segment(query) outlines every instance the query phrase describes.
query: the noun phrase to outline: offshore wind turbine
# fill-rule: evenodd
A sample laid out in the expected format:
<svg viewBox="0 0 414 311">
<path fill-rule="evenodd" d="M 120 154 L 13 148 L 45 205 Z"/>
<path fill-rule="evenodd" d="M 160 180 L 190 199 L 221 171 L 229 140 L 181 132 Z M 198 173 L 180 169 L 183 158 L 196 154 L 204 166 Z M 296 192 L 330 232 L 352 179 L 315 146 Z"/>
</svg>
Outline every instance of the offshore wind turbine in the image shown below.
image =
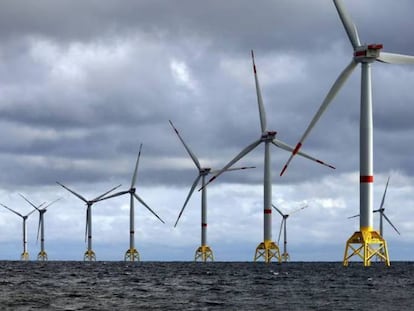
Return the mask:
<svg viewBox="0 0 414 311">
<path fill-rule="evenodd" d="M 272 203 L 273 208 L 282 216 L 282 218 L 279 231 L 278 241 L 278 245 L 279 243 L 281 235 L 283 229 L 284 242 L 283 247 L 283 252 L 281 256 L 282 260 L 282 261 L 286 262 L 290 260 L 290 256 L 288 252 L 287 251 L 287 218 L 293 214 L 300 211 L 301 210 L 305 209 L 308 205 L 303 206 L 293 211 L 289 214 L 285 214 L 273 204 Z"/>
<path fill-rule="evenodd" d="M 48 258 L 44 245 L 45 236 L 44 231 L 44 215 L 46 212 L 48 207 L 50 206 L 61 199 L 62 198 L 59 198 L 53 201 L 47 205 L 43 207 L 42 206 L 46 203 L 43 203 L 37 206 L 35 205 L 25 197 L 21 194 L 20 195 L 22 198 L 39 212 L 39 220 L 37 236 L 37 240 L 39 240 L 39 235 L 40 233 L 41 247 L 40 251 L 38 254 L 37 259 L 41 261 L 45 261 L 49 259 Z"/>
<path fill-rule="evenodd" d="M 91 200 L 87 200 L 81 195 L 77 193 L 73 190 L 58 182 L 56 183 L 58 184 L 81 200 L 84 201 L 87 207 L 86 212 L 85 238 L 85 242 L 88 241 L 87 245 L 87 249 L 84 255 L 84 261 L 96 261 L 96 255 L 92 248 L 92 205 L 97 202 L 103 197 L 116 189 L 122 185 L 119 185 Z"/>
<path fill-rule="evenodd" d="M 155 216 L 163 223 L 165 223 L 141 198 L 136 192 L 135 184 L 136 184 L 138 166 L 142 148 L 142 144 L 141 143 L 139 150 L 132 179 L 130 189 L 123 191 L 104 197 L 100 198 L 98 201 L 109 199 L 115 197 L 121 196 L 125 194 L 130 194 L 130 244 L 129 248 L 126 252 L 124 258 L 125 261 L 140 261 L 140 257 L 139 253 L 135 247 L 135 241 L 134 237 L 135 231 L 135 223 L 134 218 L 135 220 L 134 205 L 134 198 L 143 205 Z"/>
<path fill-rule="evenodd" d="M 380 234 L 383 238 L 383 217 L 387 221 L 396 232 L 400 235 L 400 233 L 393 223 L 390 220 L 385 214 L 385 210 L 384 205 L 386 195 L 390 177 L 388 177 L 388 178 L 381 202 L 380 207 L 376 210 L 373 211 L 373 213 L 378 213 L 380 214 L 380 218 L 379 225 Z M 361 216 L 358 214 L 347 218 L 349 219 Z"/>
<path fill-rule="evenodd" d="M 233 159 L 212 177 L 211 177 L 206 186 L 220 175 L 227 170 L 234 164 L 253 150 L 260 144 L 264 143 L 264 167 L 263 190 L 263 199 L 264 221 L 263 229 L 264 233 L 264 240 L 257 246 L 254 258 L 254 262 L 263 257 L 265 262 L 269 262 L 274 258 L 281 262 L 279 247 L 277 245 L 272 239 L 272 192 L 271 161 L 270 147 L 273 145 L 286 151 L 294 152 L 294 148 L 281 141 L 276 138 L 276 131 L 271 131 L 267 129 L 266 115 L 258 79 L 255 63 L 253 51 L 251 51 L 253 69 L 255 81 L 261 128 L 261 134 L 260 138 L 249 145 L 244 149 Z M 323 165 L 333 168 L 334 167 L 308 155 L 302 152 L 297 152 L 299 155 Z"/>
<path fill-rule="evenodd" d="M 352 60 L 341 73 L 329 91 L 322 103 L 319 109 L 311 121 L 305 132 L 299 141 L 283 169 L 281 175 L 283 174 L 294 156 L 301 148 L 306 138 L 321 116 L 358 64 L 361 64 L 361 86 L 360 117 L 360 231 L 355 232 L 346 243 L 343 265 L 347 266 L 350 260 L 353 256 L 357 256 L 363 260 L 364 266 L 369 266 L 372 257 L 377 256 L 381 257 L 388 267 L 390 265 L 386 241 L 378 232 L 373 229 L 373 184 L 374 180 L 373 171 L 373 127 L 372 104 L 371 65 L 377 61 L 384 63 L 395 64 L 414 64 L 414 57 L 406 55 L 382 52 L 383 44 L 361 44 L 357 29 L 347 12 L 341 0 L 333 0 L 334 4 L 353 48 Z"/>
<path fill-rule="evenodd" d="M 199 259 L 204 262 L 209 260 L 214 261 L 214 257 L 213 252 L 211 248 L 207 243 L 207 190 L 205 186 L 205 180 L 208 175 L 216 173 L 218 171 L 212 171 L 212 168 L 202 167 L 199 161 L 195 155 L 184 141 L 178 131 L 173 124 L 170 119 L 169 122 L 175 132 L 185 148 L 187 152 L 192 159 L 199 172 L 190 189 L 183 206 L 181 210 L 175 223 L 174 227 L 176 227 L 181 216 L 184 210 L 196 187 L 199 183 L 201 178 L 202 191 L 201 196 L 201 246 L 196 249 L 195 256 L 195 262 Z M 253 167 L 239 167 L 241 168 L 227 169 L 227 171 L 248 169 Z"/>
<path fill-rule="evenodd" d="M 373 211 L 373 213 L 377 213 L 377 211 L 380 215 L 380 222 L 379 226 L 380 230 L 380 234 L 383 238 L 383 217 L 387 221 L 396 232 L 400 235 L 400 233 L 396 227 L 392 223 L 388 217 L 386 216 L 384 210 L 385 212 L 384 204 L 390 177 L 388 177 L 388 178 L 383 196 L 381 202 L 379 209 Z"/>
<path fill-rule="evenodd" d="M 0 203 L 0 205 L 1 205 L 10 211 L 22 218 L 23 222 L 22 221 L 23 224 L 22 229 L 23 229 L 22 233 L 23 239 L 23 251 L 21 255 L 21 260 L 27 261 L 28 259 L 29 261 L 29 254 L 27 250 L 27 224 L 26 222 L 29 216 L 37 210 L 35 209 L 32 210 L 32 211 L 25 215 L 23 215 L 16 211 L 3 204 Z"/>
</svg>

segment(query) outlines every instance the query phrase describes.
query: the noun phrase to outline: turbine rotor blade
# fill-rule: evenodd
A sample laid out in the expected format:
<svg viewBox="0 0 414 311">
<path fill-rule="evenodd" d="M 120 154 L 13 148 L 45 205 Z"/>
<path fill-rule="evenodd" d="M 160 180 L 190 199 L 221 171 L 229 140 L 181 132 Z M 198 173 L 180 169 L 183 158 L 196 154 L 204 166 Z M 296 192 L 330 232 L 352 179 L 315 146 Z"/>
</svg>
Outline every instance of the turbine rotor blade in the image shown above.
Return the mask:
<svg viewBox="0 0 414 311">
<path fill-rule="evenodd" d="M 68 191 L 70 192 L 77 197 L 86 203 L 87 203 L 86 197 L 85 199 L 82 195 L 81 195 L 72 190 L 64 185 L 58 182 L 55 182 L 58 184 Z"/>
<path fill-rule="evenodd" d="M 398 230 L 392 223 L 387 216 L 383 213 L 382 214 L 387 221 L 398 234 L 400 235 L 400 232 Z"/>
<path fill-rule="evenodd" d="M 50 206 L 58 201 L 62 199 L 63 198 L 60 198 L 56 199 L 41 209 L 44 210 L 45 210 Z"/>
<path fill-rule="evenodd" d="M 20 196 L 28 203 L 37 210 L 39 210 L 39 207 L 43 205 L 45 203 L 43 203 L 38 207 L 36 206 L 24 196 L 23 195 L 19 193 Z"/>
<path fill-rule="evenodd" d="M 39 237 L 41 224 L 42 222 L 42 217 L 40 213 L 39 216 L 38 228 L 37 233 L 37 240 L 36 240 L 38 243 Z"/>
<path fill-rule="evenodd" d="M 128 190 L 124 190 L 126 191 L 121 191 L 105 197 L 103 197 L 93 202 L 97 202 L 109 199 L 115 197 L 130 193 L 130 191 Z"/>
<path fill-rule="evenodd" d="M 253 49 L 251 52 L 253 69 L 254 74 L 256 91 L 257 95 L 258 106 L 259 110 L 260 119 L 262 134 L 266 131 L 267 124 L 266 123 L 266 115 L 264 106 L 260 87 L 256 68 Z"/>
<path fill-rule="evenodd" d="M 318 120 L 319 120 L 323 113 L 341 88 L 357 65 L 357 64 L 353 59 L 350 63 L 341 73 L 329 91 L 317 112 L 311 121 L 302 137 L 292 152 L 287 162 L 279 175 L 281 176 L 283 175 L 294 156 L 298 153 L 303 143 Z"/>
<path fill-rule="evenodd" d="M 358 214 L 356 215 L 354 215 L 347 218 L 350 219 L 355 218 L 361 216 Z"/>
<path fill-rule="evenodd" d="M 182 208 L 174 225 L 174 227 L 176 227 L 181 216 L 187 204 L 195 189 L 195 188 L 199 182 L 201 175 L 198 175 L 193 183 L 191 188 L 187 196 Z"/>
<path fill-rule="evenodd" d="M 346 32 L 352 45 L 354 49 L 354 50 L 361 45 L 356 26 L 350 17 L 346 9 L 341 0 L 334 0 L 334 3 L 336 7 L 338 13 Z"/>
<path fill-rule="evenodd" d="M 252 169 L 257 167 L 253 166 L 246 166 L 244 167 L 230 168 L 225 170 L 224 172 L 227 172 L 239 170 Z M 210 174 L 215 174 L 221 170 L 213 170 L 215 171 L 210 171 Z"/>
<path fill-rule="evenodd" d="M 87 207 L 86 211 L 86 215 L 85 230 L 85 244 L 87 241 L 87 237 L 89 230 L 88 221 L 89 223 L 89 216 L 88 209 L 91 207 Z"/>
<path fill-rule="evenodd" d="M 171 120 L 169 120 L 169 122 L 176 134 L 185 148 L 188 154 L 189 154 L 197 168 L 200 170 L 201 170 L 201 166 L 199 162 L 199 161 L 195 155 L 184 141 L 182 137 L 181 136 L 178 131 L 173 124 Z"/>
<path fill-rule="evenodd" d="M 165 224 L 165 223 L 150 207 L 135 193 L 134 192 L 134 197 L 143 205 L 155 216 L 163 223 Z"/>
<path fill-rule="evenodd" d="M 205 187 L 213 181 L 224 172 L 243 157 L 246 155 L 259 145 L 262 141 L 261 139 L 258 140 L 249 145 L 245 148 L 233 159 L 226 165 L 217 173 L 209 179 L 209 181 L 201 188 L 198 191 L 202 190 Z"/>
<path fill-rule="evenodd" d="M 279 245 L 281 235 L 283 224 L 286 220 L 285 218 L 282 218 L 279 231 L 278 240 L 277 244 Z"/>
<path fill-rule="evenodd" d="M 414 64 L 414 56 L 399 54 L 394 53 L 380 52 L 380 56 L 376 59 L 381 62 L 392 64 Z"/>
<path fill-rule="evenodd" d="M 283 217 L 286 216 L 273 204 L 272 203 L 272 207 Z"/>
<path fill-rule="evenodd" d="M 390 178 L 389 176 L 386 184 L 385 191 L 384 191 L 380 206 L 379 210 L 380 208 L 380 211 L 383 207 L 385 200 L 387 190 Z"/>
<path fill-rule="evenodd" d="M 35 209 L 34 209 L 25 216 L 28 217 L 37 210 Z"/>
<path fill-rule="evenodd" d="M 331 165 L 313 157 L 301 151 L 297 151 L 296 153 L 301 156 L 317 163 L 328 167 L 332 169 L 336 169 L 335 167 Z M 275 138 L 272 142 L 273 146 L 274 144 L 275 146 L 288 151 L 294 151 L 294 148 Z"/>
<path fill-rule="evenodd" d="M 139 165 L 139 161 L 141 154 L 142 147 L 142 143 L 141 143 L 135 166 L 133 176 L 131 182 L 131 187 L 129 188 L 134 188 L 136 182 L 138 166 Z"/>
<path fill-rule="evenodd" d="M 94 202 L 100 201 L 98 200 L 104 197 L 108 194 L 121 186 L 121 184 L 119 184 L 119 185 L 109 190 L 103 194 L 99 196 L 92 200 Z"/>
<path fill-rule="evenodd" d="M 308 207 L 308 205 L 304 205 L 304 206 L 298 208 L 290 213 L 289 215 L 291 215 L 300 211 Z"/>
<path fill-rule="evenodd" d="M 1 203 L 0 204 L 1 205 L 10 211 L 19 216 L 23 218 L 24 218 L 24 216 L 18 212 L 13 210 L 14 209 L 12 209 Z M 32 212 L 35 211 L 34 209 Z"/>
</svg>

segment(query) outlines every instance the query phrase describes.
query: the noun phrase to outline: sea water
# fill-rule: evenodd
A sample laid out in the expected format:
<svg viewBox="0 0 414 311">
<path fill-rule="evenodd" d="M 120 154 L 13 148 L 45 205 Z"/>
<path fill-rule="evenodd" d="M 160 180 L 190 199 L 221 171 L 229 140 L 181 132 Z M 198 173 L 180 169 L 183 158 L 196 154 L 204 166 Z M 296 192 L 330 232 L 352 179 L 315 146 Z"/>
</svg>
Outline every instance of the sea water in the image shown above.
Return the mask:
<svg viewBox="0 0 414 311">
<path fill-rule="evenodd" d="M 40 262 L 0 261 L 0 310 L 414 310 L 414 262 L 393 262 L 390 268 L 381 263 L 372 263 L 372 267 L 363 267 L 361 263 L 351 263 L 349 267 L 343 267 L 340 262 L 292 262 L 288 263 L 218 262 L 199 263 L 189 262 L 143 262 L 137 263 L 115 262 L 70 262 L 58 261 Z"/>
</svg>

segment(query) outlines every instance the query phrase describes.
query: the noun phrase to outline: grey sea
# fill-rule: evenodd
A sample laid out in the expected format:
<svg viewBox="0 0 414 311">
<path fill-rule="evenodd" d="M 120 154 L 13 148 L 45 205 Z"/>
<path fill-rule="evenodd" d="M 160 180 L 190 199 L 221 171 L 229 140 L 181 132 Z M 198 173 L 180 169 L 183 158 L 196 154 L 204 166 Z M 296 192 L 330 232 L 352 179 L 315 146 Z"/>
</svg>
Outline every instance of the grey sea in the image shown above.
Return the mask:
<svg viewBox="0 0 414 311">
<path fill-rule="evenodd" d="M 345 268 L 338 262 L 311 263 L 307 262 L 294 262 L 283 264 L 272 263 L 232 262 L 197 263 L 189 262 L 144 262 L 136 263 L 114 262 L 70 262 L 60 261 L 36 262 L 2 261 L 0 269 L 0 310 L 414 310 L 414 262 L 394 262 L 389 268 L 380 263 L 373 263 L 371 267 L 364 268 L 359 262 Z"/>
</svg>

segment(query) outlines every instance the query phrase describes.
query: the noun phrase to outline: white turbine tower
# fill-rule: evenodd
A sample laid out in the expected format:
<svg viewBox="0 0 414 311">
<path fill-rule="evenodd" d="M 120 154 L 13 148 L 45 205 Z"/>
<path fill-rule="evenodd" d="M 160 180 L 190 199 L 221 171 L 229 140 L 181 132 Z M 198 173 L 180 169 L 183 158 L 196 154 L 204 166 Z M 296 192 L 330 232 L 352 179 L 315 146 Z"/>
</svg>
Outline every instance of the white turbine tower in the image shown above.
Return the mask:
<svg viewBox="0 0 414 311">
<path fill-rule="evenodd" d="M 317 112 L 289 158 L 281 173 L 283 174 L 293 157 L 300 149 L 304 141 L 321 116 L 358 64 L 361 64 L 361 95 L 360 118 L 360 231 L 356 232 L 347 240 L 343 262 L 344 266 L 347 266 L 351 257 L 357 256 L 363 260 L 364 266 L 369 266 L 372 257 L 380 255 L 388 267 L 390 264 L 386 242 L 383 238 L 377 231 L 373 230 L 373 218 L 372 214 L 373 208 L 373 128 L 372 105 L 371 64 L 376 61 L 393 64 L 414 64 L 414 57 L 405 55 L 382 52 L 382 44 L 361 44 L 356 27 L 346 11 L 341 0 L 333 0 L 340 18 L 351 43 L 353 48 L 352 60 L 339 76 L 329 91 Z"/>
<path fill-rule="evenodd" d="M 58 182 L 56 183 L 77 197 L 81 200 L 85 202 L 87 209 L 86 209 L 85 242 L 87 237 L 88 244 L 87 242 L 87 250 L 84 254 L 84 261 L 96 261 L 96 255 L 92 248 L 92 205 L 97 202 L 101 198 L 113 191 L 122 185 L 119 185 L 91 200 L 87 200 L 81 195 L 77 193 L 71 189 L 62 184 Z"/>
<path fill-rule="evenodd" d="M 46 203 L 43 203 L 37 206 L 35 205 L 25 197 L 21 194 L 20 195 L 22 198 L 39 212 L 39 219 L 37 236 L 37 240 L 39 240 L 39 233 L 40 235 L 41 247 L 39 252 L 37 258 L 40 261 L 45 261 L 49 259 L 45 250 L 44 242 L 45 238 L 44 225 L 44 215 L 46 212 L 48 207 L 50 206 L 61 199 L 62 198 L 59 198 L 53 201 L 47 205 L 43 207 L 42 206 Z"/>
<path fill-rule="evenodd" d="M 261 134 L 260 138 L 249 145 L 244 149 L 231 161 L 208 181 L 207 185 L 238 161 L 256 148 L 259 144 L 264 143 L 264 178 L 263 183 L 264 189 L 263 193 L 264 225 L 264 240 L 257 246 L 255 254 L 254 261 L 256 261 L 260 258 L 263 258 L 266 263 L 270 262 L 274 258 L 281 262 L 279 247 L 272 240 L 272 219 L 271 215 L 272 209 L 272 192 L 271 163 L 270 150 L 271 144 L 284 150 L 292 152 L 294 148 L 281 141 L 276 138 L 276 132 L 267 130 L 266 115 L 264 107 L 260 88 L 255 64 L 253 51 L 251 52 L 252 58 L 253 68 L 258 104 L 261 128 Z M 332 166 L 325 163 L 302 152 L 298 152 L 299 155 L 323 165 L 333 168 Z"/>
<path fill-rule="evenodd" d="M 23 233 L 22 231 L 23 239 L 23 251 L 21 255 L 21 260 L 27 261 L 28 259 L 29 261 L 29 254 L 27 250 L 27 224 L 26 222 L 29 216 L 37 210 L 35 209 L 32 210 L 32 211 L 25 215 L 23 215 L 16 211 L 3 204 L 0 203 L 0 205 L 1 205 L 10 211 L 22 218 L 23 222 L 23 227 L 22 225 Z"/>
<path fill-rule="evenodd" d="M 135 228 L 134 198 L 140 202 L 143 205 L 155 216 L 163 223 L 166 223 L 137 195 L 135 185 L 137 177 L 137 173 L 142 146 L 141 143 L 135 166 L 130 188 L 128 190 L 122 191 L 100 199 L 98 200 L 100 201 L 119 196 L 126 194 L 130 194 L 130 244 L 129 248 L 126 252 L 124 257 L 125 261 L 140 261 L 140 257 L 139 253 L 135 247 L 135 241 L 134 236 L 135 232 Z"/>
<path fill-rule="evenodd" d="M 214 174 L 218 171 L 214 171 L 210 168 L 201 167 L 200 162 L 184 141 L 180 134 L 171 121 L 169 121 L 172 127 L 185 148 L 189 155 L 192 159 L 199 172 L 196 178 L 193 183 L 191 188 L 187 196 L 183 206 L 175 223 L 174 227 L 176 227 L 181 216 L 196 187 L 199 183 L 201 178 L 202 191 L 201 196 L 201 246 L 196 249 L 195 256 L 195 262 L 199 259 L 204 262 L 209 260 L 214 261 L 214 257 L 212 249 L 208 246 L 207 241 L 207 189 L 203 186 L 205 186 L 205 180 L 207 175 Z M 240 170 L 247 169 L 255 167 L 241 167 L 239 168 L 229 169 L 226 171 L 235 170 Z"/>
<path fill-rule="evenodd" d="M 279 243 L 281 235 L 283 228 L 283 233 L 284 241 L 283 248 L 283 252 L 281 256 L 282 257 L 282 261 L 286 262 L 290 260 L 290 256 L 288 252 L 287 251 L 287 218 L 293 214 L 299 211 L 304 209 L 308 206 L 306 205 L 301 207 L 293 211 L 289 214 L 285 214 L 279 209 L 274 205 L 272 203 L 273 208 L 282 216 L 282 218 L 279 231 L 278 240 L 278 244 L 280 245 Z"/>
</svg>

